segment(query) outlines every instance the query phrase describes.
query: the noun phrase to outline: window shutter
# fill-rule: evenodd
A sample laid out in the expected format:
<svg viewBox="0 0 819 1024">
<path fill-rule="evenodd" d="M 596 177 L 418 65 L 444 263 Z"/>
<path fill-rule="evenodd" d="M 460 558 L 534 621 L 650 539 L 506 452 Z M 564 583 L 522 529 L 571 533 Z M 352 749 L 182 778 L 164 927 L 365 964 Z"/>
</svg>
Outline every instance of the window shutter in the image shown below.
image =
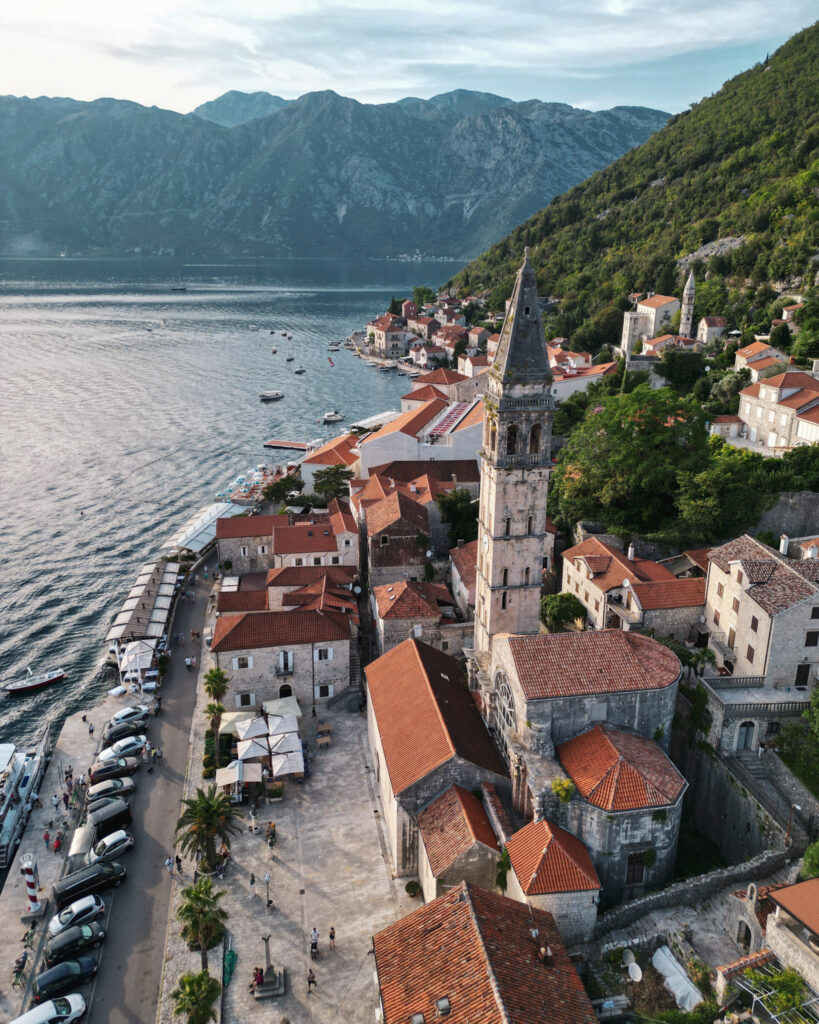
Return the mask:
<svg viewBox="0 0 819 1024">
<path fill-rule="evenodd" d="M 314 663 L 319 661 L 319 653 L 318 649 L 314 649 L 313 654 Z"/>
<path fill-rule="evenodd" d="M 250 695 L 250 703 L 253 705 L 257 704 L 256 703 L 256 697 L 255 693 L 251 692 Z"/>
<path fill-rule="evenodd" d="M 253 657 L 249 655 L 247 659 L 248 663 L 247 667 L 250 669 L 254 668 L 253 667 Z"/>
<path fill-rule="evenodd" d="M 240 708 L 242 707 L 242 702 L 241 695 L 237 693 L 234 696 L 235 707 Z"/>
<path fill-rule="evenodd" d="M 232 660 L 232 666 L 235 671 L 239 669 L 238 657 L 234 657 Z"/>
<path fill-rule="evenodd" d="M 288 658 L 287 665 L 288 669 L 292 670 L 293 666 L 293 652 L 288 650 L 287 655 L 287 660 Z"/>
<path fill-rule="evenodd" d="M 333 648 L 328 649 L 328 660 L 333 660 Z"/>
</svg>

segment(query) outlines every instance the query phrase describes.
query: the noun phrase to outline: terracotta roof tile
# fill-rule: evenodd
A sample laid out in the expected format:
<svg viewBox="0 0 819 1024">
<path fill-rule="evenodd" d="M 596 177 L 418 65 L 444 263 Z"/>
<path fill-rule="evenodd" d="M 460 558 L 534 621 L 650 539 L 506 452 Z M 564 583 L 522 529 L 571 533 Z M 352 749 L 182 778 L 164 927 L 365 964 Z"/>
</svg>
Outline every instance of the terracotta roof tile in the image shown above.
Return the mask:
<svg viewBox="0 0 819 1024">
<path fill-rule="evenodd" d="M 429 520 L 426 508 L 403 493 L 395 491 L 367 509 L 367 535 L 372 537 L 391 526 L 401 523 L 406 524 L 409 529 L 425 534 L 429 534 Z"/>
<path fill-rule="evenodd" d="M 670 650 L 651 638 L 632 632 L 611 629 L 574 633 L 522 636 L 509 636 L 508 641 L 525 697 L 529 700 L 640 690 L 660 689 L 674 684 L 680 676 L 680 661 Z"/>
<path fill-rule="evenodd" d="M 454 428 L 454 432 L 478 425 L 483 423 L 483 418 L 484 408 L 483 401 L 479 399 L 475 401 L 471 408 L 457 424 Z"/>
<path fill-rule="evenodd" d="M 423 1013 L 427 1023 L 437 1020 L 437 999 L 448 997 L 454 1024 L 596 1024 L 596 1015 L 561 941 L 554 919 L 550 913 L 464 883 L 380 932 L 372 939 L 385 1024 L 409 1024 L 413 1014 Z M 551 948 L 552 960 L 543 964 L 538 959 L 538 945 Z M 533 941 L 531 928 L 538 929 L 538 944 Z"/>
<path fill-rule="evenodd" d="M 485 726 L 466 686 L 462 671 L 456 659 L 414 639 L 408 639 L 365 667 L 368 690 L 380 737 L 393 794 L 398 795 L 437 767 L 457 756 L 501 776 L 507 774 Z"/>
<path fill-rule="evenodd" d="M 449 555 L 465 587 L 469 590 L 475 587 L 477 571 L 478 541 L 474 540 L 461 546 L 450 549 Z"/>
<path fill-rule="evenodd" d="M 423 402 L 435 399 L 447 400 L 447 396 L 437 388 L 432 385 L 426 385 L 414 390 L 407 394 L 401 396 L 402 400 L 410 400 L 418 402 Z"/>
<path fill-rule="evenodd" d="M 601 885 L 586 846 L 572 834 L 552 823 L 542 820 L 533 821 L 507 839 L 506 848 L 513 868 L 524 893 L 530 895 L 591 890 L 599 890 Z"/>
<path fill-rule="evenodd" d="M 373 590 L 379 617 L 383 619 L 440 619 L 442 614 L 440 605 L 453 606 L 455 602 L 445 585 L 439 584 L 401 580 L 397 582 L 375 586 Z"/>
<path fill-rule="evenodd" d="M 770 897 L 772 901 L 796 919 L 815 936 L 819 936 L 819 878 L 813 878 L 808 880 L 784 887 L 772 892 Z"/>
<path fill-rule="evenodd" d="M 705 602 L 705 587 L 706 581 L 704 577 L 694 578 L 689 577 L 665 581 L 655 581 L 647 583 L 636 583 L 631 588 L 641 607 L 645 610 L 665 609 L 702 606 Z"/>
<path fill-rule="evenodd" d="M 659 308 L 667 304 L 677 301 L 675 297 L 660 295 L 655 295 L 651 297 L 639 300 L 638 305 L 653 308 Z"/>
<path fill-rule="evenodd" d="M 665 567 L 656 562 L 644 559 L 630 560 L 625 554 L 595 537 L 591 537 L 581 543 L 563 552 L 563 558 L 573 560 L 579 559 L 586 562 L 593 575 L 593 585 L 604 591 L 622 586 L 623 579 L 628 578 L 631 584 L 653 580 L 674 580 L 673 574 Z"/>
<path fill-rule="evenodd" d="M 458 857 L 470 849 L 475 842 L 480 843 L 494 851 L 499 852 L 498 842 L 482 804 L 472 793 L 457 785 L 453 785 L 424 808 L 417 816 L 417 822 L 433 874 L 438 876 Z"/>
<path fill-rule="evenodd" d="M 434 385 L 437 384 L 450 385 L 468 379 L 465 375 L 450 369 L 437 369 L 421 376 L 415 379 L 414 386 L 420 386 L 430 384 Z"/>
<path fill-rule="evenodd" d="M 750 585 L 746 591 L 750 599 L 771 615 L 775 615 L 812 596 L 819 593 L 819 564 L 815 564 L 810 560 L 797 560 L 788 558 L 749 535 L 744 535 L 711 550 L 709 558 L 724 573 L 728 573 L 732 562 L 745 563 Z"/>
<path fill-rule="evenodd" d="M 286 517 L 275 515 L 261 515 L 257 516 L 241 516 L 218 519 L 216 525 L 216 539 L 239 539 L 245 537 L 267 537 L 271 536 L 274 525 Z"/>
<path fill-rule="evenodd" d="M 358 534 L 358 528 L 354 518 L 351 513 L 349 503 L 338 499 L 332 499 L 328 504 L 328 510 L 333 531 L 335 535 L 346 532 Z"/>
<path fill-rule="evenodd" d="M 266 577 L 266 585 L 270 587 L 287 587 L 291 588 L 302 587 L 326 577 L 331 584 L 351 584 L 357 575 L 357 567 L 349 566 L 294 566 L 268 570 Z"/>
<path fill-rule="evenodd" d="M 246 591 L 220 592 L 217 598 L 217 610 L 220 615 L 230 613 L 268 611 L 268 595 L 266 590 L 262 590 Z"/>
<path fill-rule="evenodd" d="M 765 386 L 775 388 L 805 388 L 812 391 L 819 391 L 819 381 L 806 372 L 800 371 L 787 371 L 778 375 L 768 378 L 764 382 Z"/>
<path fill-rule="evenodd" d="M 350 639 L 350 628 L 347 616 L 329 612 L 294 610 L 258 612 L 219 616 L 215 626 L 211 650 L 216 653 L 311 643 Z"/>
<path fill-rule="evenodd" d="M 466 483 L 478 483 L 480 479 L 480 472 L 477 460 L 462 459 L 460 460 L 442 460 L 428 461 L 416 460 L 396 461 L 373 467 L 370 474 L 378 474 L 408 483 L 424 475 L 434 479 L 448 481 L 455 475 L 459 485 Z"/>
<path fill-rule="evenodd" d="M 744 358 L 762 353 L 769 350 L 772 347 L 768 344 L 760 341 L 757 341 L 737 350 L 736 355 Z"/>
<path fill-rule="evenodd" d="M 340 464 L 348 467 L 354 464 L 359 458 L 358 452 L 352 450 L 358 446 L 359 437 L 350 433 L 339 437 L 333 438 L 303 460 L 304 463 L 313 465 L 317 464 L 331 466 Z"/>
<path fill-rule="evenodd" d="M 623 811 L 666 806 L 675 803 L 686 787 L 685 780 L 654 740 L 598 724 L 586 732 L 558 746 L 556 753 L 580 795 L 594 806 L 611 811 Z"/>
<path fill-rule="evenodd" d="M 692 549 L 684 551 L 683 554 L 687 557 L 704 572 L 707 572 L 708 560 L 711 550 L 709 547 L 704 549 Z"/>
<path fill-rule="evenodd" d="M 330 523 L 302 524 L 291 526 L 282 526 L 274 528 L 272 540 L 272 550 L 275 555 L 285 554 L 316 553 L 337 551 L 337 542 Z"/>
</svg>

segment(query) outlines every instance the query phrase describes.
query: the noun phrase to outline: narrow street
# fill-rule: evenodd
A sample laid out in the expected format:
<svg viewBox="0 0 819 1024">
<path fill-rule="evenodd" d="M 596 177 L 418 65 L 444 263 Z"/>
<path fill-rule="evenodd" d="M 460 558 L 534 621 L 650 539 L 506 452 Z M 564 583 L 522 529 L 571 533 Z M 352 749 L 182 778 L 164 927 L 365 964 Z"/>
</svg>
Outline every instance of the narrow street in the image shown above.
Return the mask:
<svg viewBox="0 0 819 1024">
<path fill-rule="evenodd" d="M 174 620 L 173 633 L 185 632 L 185 645 L 173 645 L 171 664 L 163 681 L 161 717 L 152 719 L 148 733 L 151 743 L 163 749 L 163 761 L 150 773 L 143 767 L 135 777 L 138 789 L 132 805 L 133 822 L 129 829 L 135 838 L 134 850 L 122 859 L 129 873 L 125 884 L 115 891 L 106 940 L 100 950 L 100 971 L 90 999 L 89 1024 L 152 1024 L 156 1016 L 171 882 L 163 860 L 174 851 L 175 826 L 179 813 L 188 756 L 191 720 L 195 703 L 197 671 L 187 671 L 183 660 L 194 653 L 200 661 L 200 641 L 193 642 L 190 637 L 191 628 L 201 633 L 211 581 L 203 582 L 200 574 L 193 601 L 181 601 Z M 215 562 L 214 556 L 207 562 L 210 570 Z"/>
</svg>

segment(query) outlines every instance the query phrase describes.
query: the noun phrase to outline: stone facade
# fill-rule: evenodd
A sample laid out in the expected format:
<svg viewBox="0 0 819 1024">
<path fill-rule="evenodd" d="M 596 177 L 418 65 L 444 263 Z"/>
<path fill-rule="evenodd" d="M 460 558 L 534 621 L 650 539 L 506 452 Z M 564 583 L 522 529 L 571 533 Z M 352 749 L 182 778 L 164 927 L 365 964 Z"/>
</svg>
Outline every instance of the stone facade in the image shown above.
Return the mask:
<svg viewBox="0 0 819 1024">
<path fill-rule="evenodd" d="M 375 616 L 378 644 L 380 653 L 387 651 L 410 637 L 419 639 L 437 649 L 454 656 L 461 655 L 464 643 L 471 644 L 475 626 L 471 621 L 457 622 L 443 622 L 439 619 L 399 619 L 389 618 L 385 619 Z"/>
<path fill-rule="evenodd" d="M 776 956 L 783 965 L 795 969 L 815 991 L 819 990 L 819 953 L 815 935 L 811 936 L 813 940 L 813 947 L 799 922 L 788 914 L 783 908 L 777 907 L 776 913 L 768 916 L 765 937 L 766 945 Z"/>
<path fill-rule="evenodd" d="M 470 848 L 459 856 L 444 870 L 436 877 L 433 871 L 421 836 L 419 847 L 419 865 L 418 874 L 425 901 L 429 902 L 461 882 L 466 881 L 488 891 L 495 891 L 495 885 L 499 855 L 497 850 L 493 850 L 479 842 L 474 842 Z"/>
<path fill-rule="evenodd" d="M 218 545 L 219 562 L 223 565 L 231 564 L 230 573 L 236 575 L 245 575 L 250 573 L 263 572 L 269 568 L 273 567 L 272 544 L 272 535 L 268 535 L 259 537 L 225 538 L 219 540 Z"/>
<path fill-rule="evenodd" d="M 597 917 L 599 897 L 597 892 L 592 890 L 531 895 L 525 895 L 514 871 L 509 871 L 507 878 L 507 896 L 530 905 L 538 909 L 549 911 L 554 918 L 563 941 L 568 944 L 592 941 Z"/>
</svg>

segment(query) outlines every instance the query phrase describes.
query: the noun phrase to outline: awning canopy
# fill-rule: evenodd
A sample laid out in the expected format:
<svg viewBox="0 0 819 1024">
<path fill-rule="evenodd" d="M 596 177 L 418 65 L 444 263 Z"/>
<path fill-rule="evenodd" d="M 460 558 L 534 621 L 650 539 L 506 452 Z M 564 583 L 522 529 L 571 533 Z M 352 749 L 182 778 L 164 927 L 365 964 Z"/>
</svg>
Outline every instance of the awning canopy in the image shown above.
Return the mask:
<svg viewBox="0 0 819 1024">
<path fill-rule="evenodd" d="M 292 696 L 267 701 L 262 704 L 262 708 L 268 715 L 301 717 L 301 710 L 296 697 Z"/>
<path fill-rule="evenodd" d="M 301 752 L 302 748 L 300 737 L 295 733 L 286 733 L 288 734 L 268 737 L 272 753 L 290 753 Z"/>
<path fill-rule="evenodd" d="M 133 640 L 144 637 L 160 637 L 165 628 L 180 567 L 179 563 L 159 561 L 142 567 L 135 583 L 128 594 L 106 637 L 106 641 L 119 640 Z"/>
<path fill-rule="evenodd" d="M 120 675 L 130 672 L 146 671 L 152 667 L 155 654 L 156 639 L 143 640 L 129 642 L 123 650 L 120 660 Z"/>
<path fill-rule="evenodd" d="M 262 764 L 245 764 L 241 761 L 233 761 L 227 766 L 216 770 L 215 782 L 217 786 L 242 785 L 248 783 L 257 783 L 262 781 Z"/>
<path fill-rule="evenodd" d="M 230 502 L 216 502 L 200 510 L 163 544 L 161 550 L 186 550 L 197 554 L 215 539 L 217 519 L 247 514 L 247 507 L 235 505 Z"/>
<path fill-rule="evenodd" d="M 254 712 L 250 711 L 234 711 L 230 712 L 225 712 L 221 717 L 219 731 L 219 735 L 238 735 L 238 725 L 242 722 L 251 720 L 254 716 Z"/>
<path fill-rule="evenodd" d="M 259 717 L 237 722 L 236 735 L 242 740 L 248 740 L 266 736 L 268 732 L 268 725 L 263 717 Z"/>
<path fill-rule="evenodd" d="M 240 740 L 238 743 L 238 758 L 243 761 L 256 758 L 268 758 L 270 752 L 266 738 L 258 739 Z"/>
<path fill-rule="evenodd" d="M 274 755 L 272 760 L 274 777 L 278 777 L 289 774 L 304 772 L 304 762 L 303 755 L 301 751 L 290 753 Z"/>
<path fill-rule="evenodd" d="M 269 716 L 268 723 L 268 735 L 273 736 L 281 736 L 287 734 L 298 734 L 299 728 L 298 718 L 294 715 L 288 715 L 283 717 Z"/>
</svg>

